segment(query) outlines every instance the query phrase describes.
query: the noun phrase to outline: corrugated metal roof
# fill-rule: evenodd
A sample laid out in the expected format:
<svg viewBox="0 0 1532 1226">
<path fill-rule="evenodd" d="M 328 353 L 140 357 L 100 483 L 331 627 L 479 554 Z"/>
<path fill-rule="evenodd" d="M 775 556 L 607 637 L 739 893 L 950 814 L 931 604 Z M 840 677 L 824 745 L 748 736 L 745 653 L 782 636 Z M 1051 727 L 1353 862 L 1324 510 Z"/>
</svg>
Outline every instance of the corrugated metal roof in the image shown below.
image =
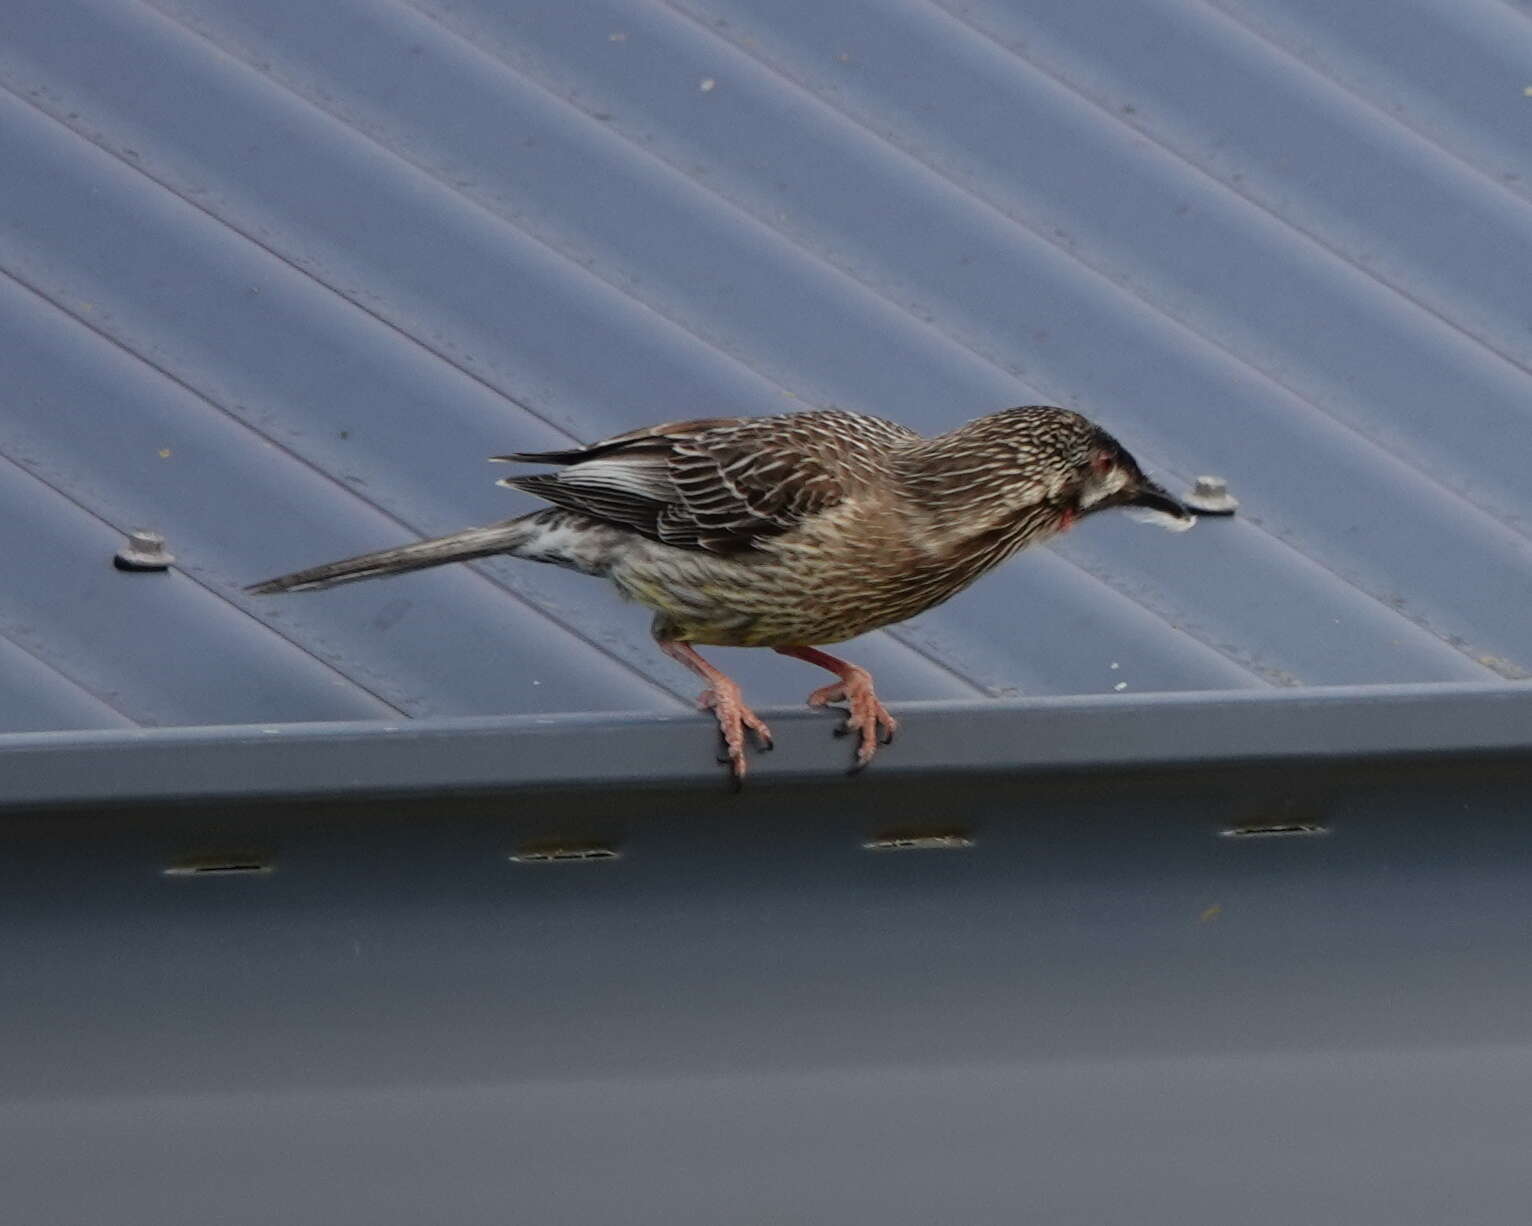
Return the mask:
<svg viewBox="0 0 1532 1226">
<path fill-rule="evenodd" d="M 1148 0 L 1135 6 L 973 2 L 539 4 L 483 1 L 11 0 L 0 12 L 0 369 L 5 370 L 0 482 L 12 579 L 0 594 L 0 727 L 8 731 L 565 712 L 684 711 L 694 685 L 648 643 L 647 616 L 583 577 L 510 561 L 448 569 L 306 598 L 249 600 L 240 586 L 279 571 L 512 514 L 532 504 L 496 488 L 485 455 L 585 439 L 665 418 L 838 404 L 936 431 L 1008 404 L 1062 402 L 1099 418 L 1173 488 L 1217 471 L 1244 501 L 1241 516 L 1174 537 L 1102 515 L 1050 550 L 1028 553 L 946 607 L 849 647 L 890 700 L 1523 679 L 1532 673 L 1532 343 L 1525 272 L 1532 231 L 1525 148 L 1532 21 L 1507 5 L 1423 0 L 1393 6 L 1387 24 L 1318 0 Z M 816 678 L 767 653 L 718 652 L 759 704 L 796 704 Z M 120 574 L 108 564 L 125 531 L 141 524 L 164 532 L 179 560 L 171 575 Z"/>
</svg>

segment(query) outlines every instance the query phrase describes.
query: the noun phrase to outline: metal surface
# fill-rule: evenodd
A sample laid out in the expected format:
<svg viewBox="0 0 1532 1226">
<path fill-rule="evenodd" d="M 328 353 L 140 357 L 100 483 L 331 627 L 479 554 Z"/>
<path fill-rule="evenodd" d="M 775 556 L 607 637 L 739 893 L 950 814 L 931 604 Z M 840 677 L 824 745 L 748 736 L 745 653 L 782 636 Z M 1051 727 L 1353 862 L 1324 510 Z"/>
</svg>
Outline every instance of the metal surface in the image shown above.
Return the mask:
<svg viewBox="0 0 1532 1226">
<path fill-rule="evenodd" d="M 662 787 L 693 788 L 709 796 L 726 790 L 724 774 L 706 752 L 717 732 L 710 715 L 521 717 L 402 723 L 370 722 L 11 735 L 0 739 L 0 755 L 9 776 L 0 813 L 153 804 L 218 805 L 245 800 L 380 799 L 482 792 L 538 794 L 549 788 L 593 793 L 616 812 L 635 789 Z M 1102 696 L 985 704 L 918 704 L 906 707 L 899 738 L 857 777 L 921 778 L 944 772 L 1074 773 L 1087 785 L 1095 772 L 1173 768 L 1232 768 L 1248 763 L 1319 763 L 1357 759 L 1406 761 L 1521 752 L 1532 746 L 1532 690 L 1500 686 L 1450 687 L 1406 686 L 1223 695 Z M 834 711 L 794 711 L 775 717 L 776 752 L 756 754 L 748 791 L 786 782 L 831 784 L 846 775 L 853 759 L 849 742 L 832 734 L 842 717 Z"/>
<path fill-rule="evenodd" d="M 1523 798 L 1532 761 L 1532 353 L 1525 255 L 1532 243 L 1532 16 L 1523 2 L 1411 0 L 1380 6 L 1309 0 L 655 0 L 5 0 L 0 13 L 0 483 L 8 580 L 0 589 L 0 1198 L 9 1221 L 51 1223 L 791 1222 L 1519 1224 L 1526 1219 L 1532 845 Z M 772 711 L 780 746 L 729 796 L 688 678 L 651 648 L 646 615 L 580 575 L 495 561 L 293 599 L 247 599 L 241 585 L 282 571 L 527 510 L 482 460 L 679 417 L 839 404 L 937 432 L 991 409 L 1043 401 L 1088 411 L 1176 491 L 1216 472 L 1241 508 L 1178 537 L 1102 515 L 917 621 L 851 644 L 906 728 L 857 779 L 825 713 Z M 773 654 L 716 652 L 759 706 L 796 705 L 820 677 Z M 169 574 L 118 572 L 112 555 L 144 524 L 173 547 Z"/>
<path fill-rule="evenodd" d="M 1519 679 L 1532 667 L 1529 364 L 1519 260 L 1532 231 L 1519 171 L 1491 159 L 1501 120 L 1462 104 L 1452 122 L 1485 124 L 1480 141 L 1447 140 L 1409 107 L 1441 42 L 1397 34 L 1391 72 L 1336 80 L 1294 54 L 1255 5 L 801 4 L 422 3 L 18 0 L 0 12 L 0 131 L 8 174 L 0 205 L 0 359 L 7 372 L 0 496 L 27 539 L 0 605 L 0 634 L 51 682 L 1 683 L 12 727 L 98 726 L 74 690 L 140 725 L 685 709 L 691 683 L 647 643 L 646 617 L 584 578 L 507 562 L 300 599 L 249 601 L 239 584 L 307 563 L 502 517 L 530 504 L 495 488 L 481 458 L 678 416 L 838 403 L 937 431 L 997 406 L 1049 400 L 1088 409 L 1176 487 L 1213 470 L 1239 491 L 1245 513 L 1178 539 L 1103 518 L 914 623 L 850 647 L 893 700 Z M 180 569 L 172 589 L 100 570 L 106 543 L 144 522 L 173 539 Z M 759 704 L 798 703 L 811 678 L 776 658 L 724 653 Z M 1481 6 L 1418 6 L 1467 40 L 1492 29 L 1496 66 L 1532 25 Z M 146 676 L 123 661 L 170 650 L 201 663 Z"/>
<path fill-rule="evenodd" d="M 629 719 L 605 752 L 576 724 L 498 741 L 512 755 L 497 781 L 489 736 L 408 737 L 392 754 L 409 767 L 455 757 L 457 784 L 411 795 L 359 748 L 391 734 L 353 727 L 333 764 L 371 782 L 319 797 L 302 732 L 223 746 L 204 780 L 180 771 L 174 799 L 120 802 L 0 813 L 4 1092 L 0 1100 L 0 1172 L 9 1216 L 28 1223 L 499 1222 L 971 1222 L 1517 1223 L 1526 1213 L 1531 992 L 1526 955 L 1532 839 L 1521 799 L 1532 753 L 1507 730 L 1526 719 L 1525 696 L 1478 691 L 1448 698 L 1460 739 L 1442 733 L 1419 692 L 1378 701 L 1376 727 L 1342 717 L 1374 705 L 1350 695 L 1217 704 L 1165 698 L 1119 725 L 1123 704 L 1053 711 L 1061 735 L 1118 730 L 1072 770 L 968 759 L 834 779 L 823 720 L 785 726 L 783 752 L 821 767 L 819 777 L 761 772 L 738 797 L 684 775 L 629 791 L 575 778 L 567 763 L 645 751 L 671 762 L 704 727 Z M 166 778 L 163 758 L 124 759 L 115 741 L 166 742 L 199 761 L 185 734 L 166 730 L 61 751 L 82 776 Z M 1025 707 L 976 712 L 973 741 L 1030 744 L 1038 723 Z M 1210 761 L 1156 761 L 1174 722 L 1207 731 Z M 265 797 L 229 798 L 241 755 L 273 772 Z M 929 746 L 957 725 L 951 712 L 914 713 L 909 744 Z M 1408 724 L 1437 751 L 1397 753 L 1375 729 Z M 1273 715 L 1269 751 L 1256 738 L 1262 707 Z M 549 777 L 519 777 L 529 757 L 550 763 Z"/>
</svg>

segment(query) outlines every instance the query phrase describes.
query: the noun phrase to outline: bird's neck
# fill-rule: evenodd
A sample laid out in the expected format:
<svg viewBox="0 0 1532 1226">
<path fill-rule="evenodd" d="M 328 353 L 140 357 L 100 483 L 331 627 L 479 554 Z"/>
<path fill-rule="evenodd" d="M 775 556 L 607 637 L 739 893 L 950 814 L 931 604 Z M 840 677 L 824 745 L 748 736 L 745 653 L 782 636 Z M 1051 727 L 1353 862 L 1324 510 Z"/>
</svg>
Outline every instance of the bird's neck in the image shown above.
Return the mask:
<svg viewBox="0 0 1532 1226">
<path fill-rule="evenodd" d="M 1074 495 L 1065 472 L 1031 462 L 1004 432 L 996 429 L 990 419 L 983 418 L 940 436 L 921 440 L 899 456 L 895 475 L 934 538 L 946 542 L 993 536 L 1020 536 L 1016 549 L 1063 516 Z"/>
</svg>

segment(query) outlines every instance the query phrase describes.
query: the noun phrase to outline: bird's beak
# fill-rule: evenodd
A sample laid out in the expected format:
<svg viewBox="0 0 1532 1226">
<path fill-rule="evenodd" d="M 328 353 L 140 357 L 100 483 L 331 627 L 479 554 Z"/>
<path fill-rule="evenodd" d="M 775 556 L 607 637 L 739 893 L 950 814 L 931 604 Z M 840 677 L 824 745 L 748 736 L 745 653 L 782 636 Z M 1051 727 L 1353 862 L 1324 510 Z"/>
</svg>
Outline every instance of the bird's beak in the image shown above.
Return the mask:
<svg viewBox="0 0 1532 1226">
<path fill-rule="evenodd" d="M 1126 499 L 1124 505 L 1139 507 L 1160 512 L 1184 520 L 1191 520 L 1193 516 L 1191 511 L 1160 486 L 1151 481 L 1143 480 L 1132 495 Z"/>
<path fill-rule="evenodd" d="M 1187 507 L 1154 482 L 1144 479 L 1130 495 L 1123 499 L 1120 505 L 1138 510 L 1138 514 L 1133 517 L 1176 531 L 1184 531 L 1195 524 L 1197 518 Z"/>
</svg>

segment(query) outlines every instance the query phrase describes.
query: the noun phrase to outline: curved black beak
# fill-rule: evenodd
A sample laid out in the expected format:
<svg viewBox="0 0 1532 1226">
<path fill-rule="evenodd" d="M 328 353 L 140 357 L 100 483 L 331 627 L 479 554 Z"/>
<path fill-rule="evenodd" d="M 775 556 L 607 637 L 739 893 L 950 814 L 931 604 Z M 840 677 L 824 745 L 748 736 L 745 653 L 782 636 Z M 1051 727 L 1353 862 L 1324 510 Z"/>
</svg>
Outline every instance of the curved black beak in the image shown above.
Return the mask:
<svg viewBox="0 0 1532 1226">
<path fill-rule="evenodd" d="M 1188 523 L 1194 521 L 1195 517 L 1187 507 L 1154 482 L 1144 479 L 1138 485 L 1135 491 L 1123 501 L 1121 505 L 1139 507 L 1166 514 Z"/>
</svg>

